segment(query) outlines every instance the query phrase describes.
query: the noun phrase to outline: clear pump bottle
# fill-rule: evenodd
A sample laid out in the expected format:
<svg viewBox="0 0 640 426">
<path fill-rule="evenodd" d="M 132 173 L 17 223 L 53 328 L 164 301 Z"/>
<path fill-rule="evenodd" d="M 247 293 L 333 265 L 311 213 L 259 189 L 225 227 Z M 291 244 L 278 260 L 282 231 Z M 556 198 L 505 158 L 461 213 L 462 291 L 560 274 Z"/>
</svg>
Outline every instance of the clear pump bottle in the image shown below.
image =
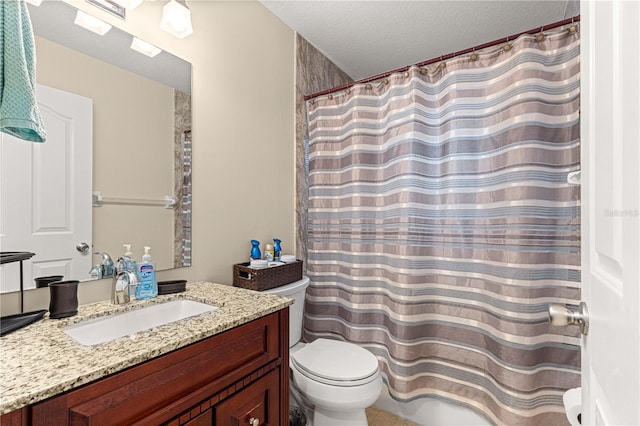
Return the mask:
<svg viewBox="0 0 640 426">
<path fill-rule="evenodd" d="M 123 256 L 124 267 L 126 271 L 135 272 L 137 271 L 137 263 L 133 258 L 133 254 L 131 251 L 131 244 L 123 244 L 123 247 L 125 247 L 125 252 Z"/>
</svg>

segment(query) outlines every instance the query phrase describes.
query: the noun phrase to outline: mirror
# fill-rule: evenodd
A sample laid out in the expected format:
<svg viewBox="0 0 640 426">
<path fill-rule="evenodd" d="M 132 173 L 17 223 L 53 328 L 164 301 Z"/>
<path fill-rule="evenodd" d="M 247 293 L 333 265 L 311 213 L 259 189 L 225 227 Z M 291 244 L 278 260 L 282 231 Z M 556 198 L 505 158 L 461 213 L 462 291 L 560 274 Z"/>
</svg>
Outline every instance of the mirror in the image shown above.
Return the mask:
<svg viewBox="0 0 640 426">
<path fill-rule="evenodd" d="M 106 252 L 115 260 L 125 252 L 123 244 L 132 244 L 134 257 L 139 262 L 145 246 L 151 246 L 151 254 L 158 271 L 191 265 L 191 64 L 164 51 L 152 58 L 130 49 L 132 36 L 114 26 L 102 37 L 74 24 L 77 10 L 70 5 L 60 1 L 45 1 L 39 6 L 28 5 L 36 39 L 37 73 L 38 84 L 90 99 L 92 103 L 92 179 L 93 203 L 90 207 L 92 219 L 91 252 Z M 25 273 L 24 289 L 35 288 L 33 277 L 65 273 L 51 269 L 33 269 Z M 73 276 L 67 272 L 64 279 L 90 279 L 90 266 L 100 263 L 101 256 L 89 254 L 91 260 L 84 276 Z M 38 251 L 29 247 L 18 247 L 12 250 Z M 3 284 L 1 291 L 16 291 L 17 287 L 8 288 Z"/>
</svg>

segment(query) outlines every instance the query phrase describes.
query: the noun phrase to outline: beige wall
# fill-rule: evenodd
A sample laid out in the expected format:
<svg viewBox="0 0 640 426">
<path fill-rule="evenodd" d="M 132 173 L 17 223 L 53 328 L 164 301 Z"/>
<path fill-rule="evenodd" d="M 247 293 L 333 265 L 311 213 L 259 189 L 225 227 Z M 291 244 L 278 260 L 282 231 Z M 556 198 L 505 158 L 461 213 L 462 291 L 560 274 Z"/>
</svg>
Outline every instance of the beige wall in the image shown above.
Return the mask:
<svg viewBox="0 0 640 426">
<path fill-rule="evenodd" d="M 185 44 L 184 58 L 193 62 L 193 198 L 193 278 L 228 284 L 232 283 L 232 264 L 249 260 L 250 239 L 258 239 L 264 244 L 275 237 L 281 238 L 285 252 L 294 253 L 294 33 L 257 2 L 221 2 L 199 1 L 190 3 L 195 33 L 176 45 Z"/>
<path fill-rule="evenodd" d="M 282 240 L 284 253 L 294 253 L 294 168 L 294 33 L 259 3 L 252 1 L 192 1 L 188 2 L 192 14 L 194 33 L 181 41 L 161 31 L 159 27 L 163 2 L 146 1 L 128 16 L 126 23 L 101 11 L 83 1 L 67 2 L 191 62 L 193 66 L 193 267 L 159 273 L 159 279 L 183 278 L 192 281 L 207 280 L 227 284 L 232 283 L 232 264 L 248 260 L 250 248 L 249 240 L 253 238 L 265 243 L 276 237 Z M 79 292 L 80 304 L 108 298 L 110 279 L 97 282 L 81 285 Z M 33 309 L 48 304 L 48 293 L 40 289 L 28 292 L 26 306 Z M 2 315 L 11 313 L 6 308 L 8 304 L 14 305 L 18 295 L 2 295 Z"/>
<path fill-rule="evenodd" d="M 89 98 L 93 100 L 93 190 L 102 192 L 104 196 L 161 199 L 174 193 L 174 89 L 36 36 L 37 66 L 37 81 L 42 84 Z M 115 259 L 124 252 L 123 243 L 130 243 L 135 257 L 140 260 L 144 245 L 152 247 L 152 257 L 160 269 L 173 266 L 174 220 L 173 211 L 162 207 L 106 205 L 93 209 L 93 250 L 109 253 Z M 96 263 L 100 257 L 94 256 Z"/>
<path fill-rule="evenodd" d="M 172 277 L 177 275 L 192 280 L 208 280 L 228 284 L 232 283 L 232 264 L 248 260 L 251 239 L 255 238 L 264 243 L 274 237 L 282 238 L 284 252 L 294 252 L 294 33 L 257 1 L 188 1 L 192 16 L 194 33 L 181 41 L 159 29 L 163 2 L 148 1 L 129 14 L 125 23 L 100 11 L 83 1 L 68 2 L 192 63 L 193 79 L 193 267 L 164 274 Z"/>
</svg>

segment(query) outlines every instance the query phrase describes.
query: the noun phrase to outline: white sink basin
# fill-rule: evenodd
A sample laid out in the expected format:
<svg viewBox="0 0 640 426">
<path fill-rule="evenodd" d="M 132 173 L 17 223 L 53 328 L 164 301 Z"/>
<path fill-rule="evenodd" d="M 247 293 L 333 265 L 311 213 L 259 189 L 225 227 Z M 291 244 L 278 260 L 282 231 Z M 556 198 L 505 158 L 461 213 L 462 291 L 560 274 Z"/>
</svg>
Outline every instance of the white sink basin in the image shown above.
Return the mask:
<svg viewBox="0 0 640 426">
<path fill-rule="evenodd" d="M 90 346 L 110 341 L 120 337 L 126 336 L 183 319 L 218 310 L 214 306 L 190 300 L 176 300 L 151 306 L 136 310 L 95 319 L 70 325 L 64 329 L 65 333 L 81 344 Z"/>
</svg>

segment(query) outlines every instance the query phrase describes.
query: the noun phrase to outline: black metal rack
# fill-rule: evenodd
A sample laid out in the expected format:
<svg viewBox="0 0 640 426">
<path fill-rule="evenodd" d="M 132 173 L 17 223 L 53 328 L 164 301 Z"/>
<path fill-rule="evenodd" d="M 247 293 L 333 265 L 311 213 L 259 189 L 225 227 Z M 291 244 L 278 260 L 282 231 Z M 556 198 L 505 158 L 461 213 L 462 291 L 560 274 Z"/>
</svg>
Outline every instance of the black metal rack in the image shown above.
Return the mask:
<svg viewBox="0 0 640 426">
<path fill-rule="evenodd" d="M 24 311 L 24 303 L 23 290 L 24 292 L 23 281 L 24 278 L 23 273 L 23 261 L 29 259 L 35 255 L 35 253 L 27 252 L 0 252 L 0 265 L 8 264 L 9 263 L 20 262 L 20 312 L 23 313 Z"/>
</svg>

